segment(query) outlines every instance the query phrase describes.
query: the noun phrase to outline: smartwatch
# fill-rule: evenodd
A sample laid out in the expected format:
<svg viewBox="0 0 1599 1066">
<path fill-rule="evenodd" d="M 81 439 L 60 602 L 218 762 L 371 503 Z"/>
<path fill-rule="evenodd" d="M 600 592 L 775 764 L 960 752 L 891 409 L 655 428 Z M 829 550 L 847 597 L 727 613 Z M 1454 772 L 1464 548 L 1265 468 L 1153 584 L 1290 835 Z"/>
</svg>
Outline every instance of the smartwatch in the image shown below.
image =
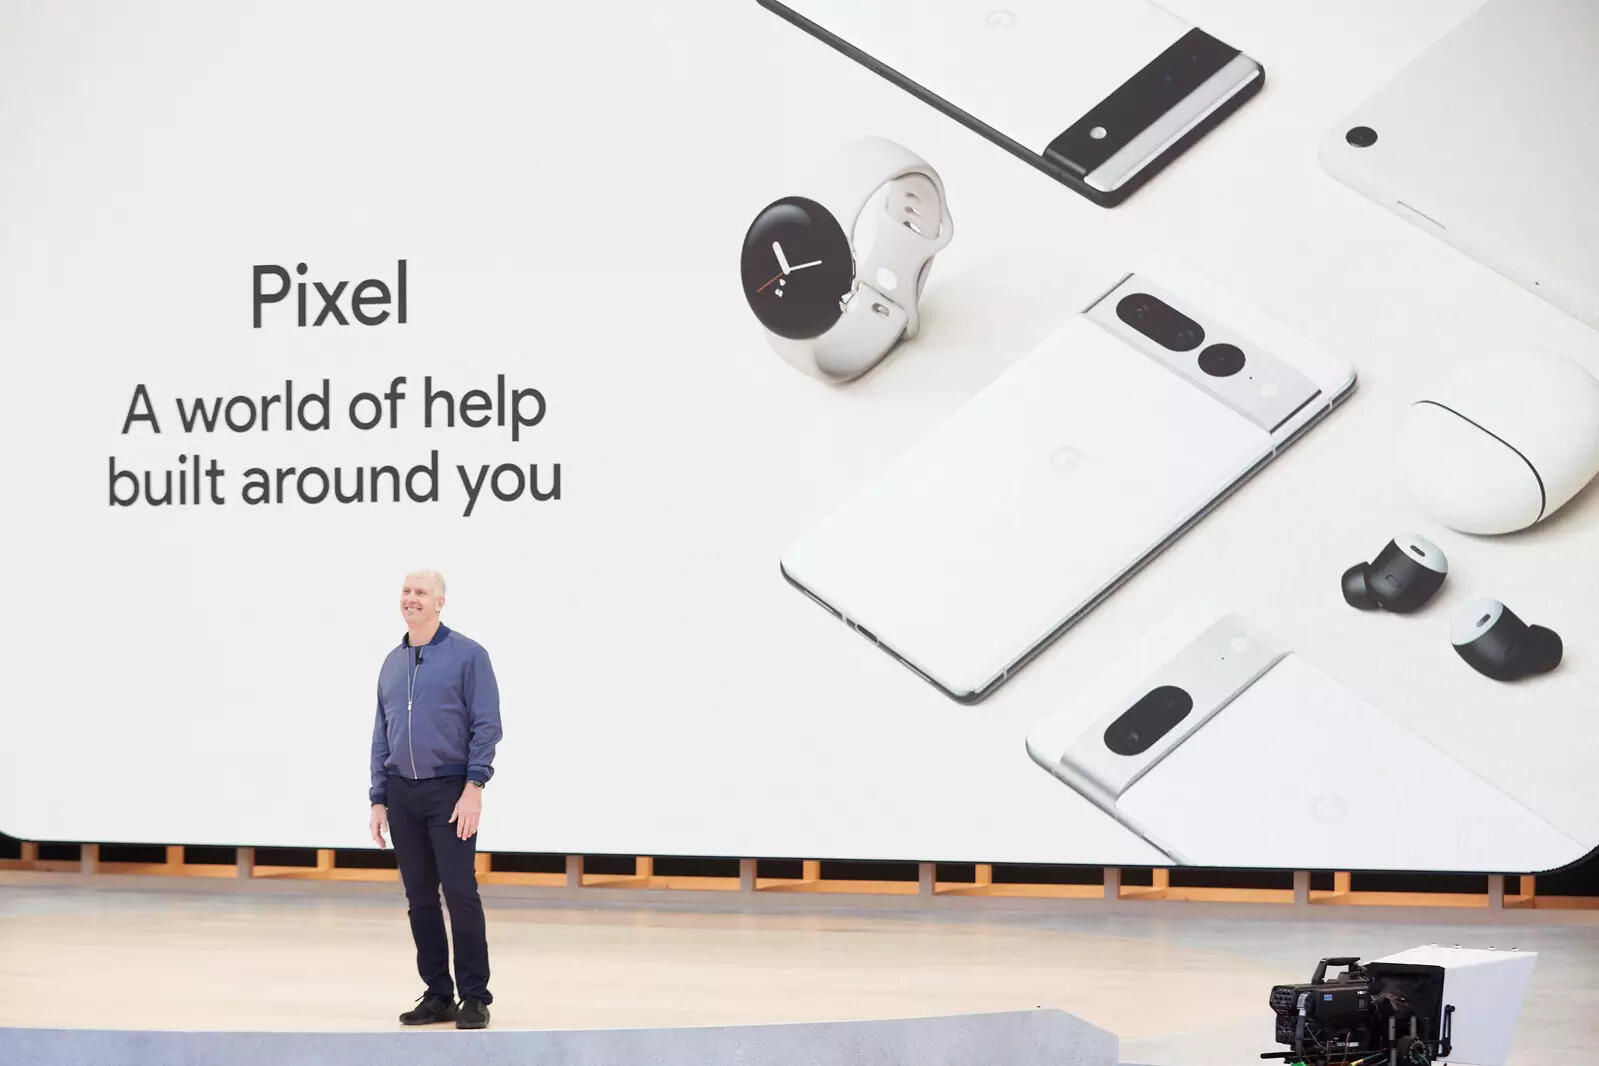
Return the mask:
<svg viewBox="0 0 1599 1066">
<path fill-rule="evenodd" d="M 902 339 L 915 337 L 919 324 L 918 302 L 934 256 L 950 241 L 953 227 L 942 183 L 936 171 L 921 157 L 893 141 L 874 137 L 850 143 L 830 161 L 813 196 L 788 196 L 771 203 L 757 215 L 746 233 L 741 254 L 741 279 L 745 297 L 778 354 L 800 370 L 826 381 L 843 382 L 859 377 L 883 359 Z"/>
</svg>

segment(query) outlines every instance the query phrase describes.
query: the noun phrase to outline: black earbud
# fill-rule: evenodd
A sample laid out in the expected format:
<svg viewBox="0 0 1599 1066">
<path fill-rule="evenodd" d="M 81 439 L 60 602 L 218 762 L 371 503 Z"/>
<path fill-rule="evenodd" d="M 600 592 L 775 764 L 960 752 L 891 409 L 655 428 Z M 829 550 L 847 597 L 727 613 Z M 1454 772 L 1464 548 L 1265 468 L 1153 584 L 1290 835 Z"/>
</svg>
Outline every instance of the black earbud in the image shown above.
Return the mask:
<svg viewBox="0 0 1599 1066">
<path fill-rule="evenodd" d="M 1380 608 L 1399 613 L 1414 611 L 1427 602 L 1443 584 L 1448 570 L 1447 558 L 1437 546 L 1416 534 L 1402 533 L 1389 542 L 1371 563 L 1356 564 L 1343 574 L 1341 585 L 1344 598 L 1350 605 L 1363 610 Z"/>
<path fill-rule="evenodd" d="M 1484 599 L 1472 603 L 1456 619 L 1451 631 L 1451 642 L 1459 656 L 1481 674 L 1499 681 L 1511 681 L 1534 674 L 1547 672 L 1559 665 L 1563 654 L 1563 642 L 1555 631 L 1539 625 L 1528 625 L 1498 600 Z"/>
</svg>

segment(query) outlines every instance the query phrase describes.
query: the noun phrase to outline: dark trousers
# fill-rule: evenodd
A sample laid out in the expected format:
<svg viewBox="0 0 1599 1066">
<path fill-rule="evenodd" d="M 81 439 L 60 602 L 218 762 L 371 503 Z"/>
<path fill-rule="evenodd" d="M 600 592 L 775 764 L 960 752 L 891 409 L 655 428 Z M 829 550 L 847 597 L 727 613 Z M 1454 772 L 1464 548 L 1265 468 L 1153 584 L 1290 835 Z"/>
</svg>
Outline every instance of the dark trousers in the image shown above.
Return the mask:
<svg viewBox="0 0 1599 1066">
<path fill-rule="evenodd" d="M 445 925 L 440 902 L 440 887 L 448 907 L 455 952 L 455 983 L 462 998 L 475 998 L 487 1004 L 493 1000 L 487 988 L 489 969 L 484 916 L 475 875 L 476 835 L 461 841 L 449 818 L 466 785 L 462 776 L 414 780 L 389 774 L 387 786 L 388 826 L 408 901 L 410 923 L 417 950 L 417 966 L 428 993 L 453 1000 Z"/>
</svg>

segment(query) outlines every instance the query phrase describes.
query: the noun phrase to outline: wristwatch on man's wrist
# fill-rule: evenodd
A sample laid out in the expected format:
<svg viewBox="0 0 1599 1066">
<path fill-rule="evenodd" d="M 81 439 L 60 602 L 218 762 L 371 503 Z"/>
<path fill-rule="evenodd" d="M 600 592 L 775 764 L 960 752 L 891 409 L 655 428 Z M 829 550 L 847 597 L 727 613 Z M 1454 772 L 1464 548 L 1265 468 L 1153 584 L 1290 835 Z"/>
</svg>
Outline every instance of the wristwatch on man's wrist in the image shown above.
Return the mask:
<svg viewBox="0 0 1599 1066">
<path fill-rule="evenodd" d="M 474 779 L 469 779 L 468 784 L 476 787 L 479 789 L 484 789 L 486 782 Z"/>
</svg>

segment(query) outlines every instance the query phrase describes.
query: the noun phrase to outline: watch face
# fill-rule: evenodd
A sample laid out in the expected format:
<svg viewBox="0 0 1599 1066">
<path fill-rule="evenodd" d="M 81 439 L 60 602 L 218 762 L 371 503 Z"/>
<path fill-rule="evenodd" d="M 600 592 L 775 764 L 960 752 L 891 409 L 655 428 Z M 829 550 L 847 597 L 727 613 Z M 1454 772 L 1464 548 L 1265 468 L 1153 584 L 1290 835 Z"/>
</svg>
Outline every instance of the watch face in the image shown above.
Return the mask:
<svg viewBox="0 0 1599 1066">
<path fill-rule="evenodd" d="M 832 214 L 820 204 L 802 197 L 788 197 L 772 203 L 755 218 L 744 239 L 741 261 L 742 286 L 751 309 L 766 328 L 777 335 L 793 339 L 815 338 L 830 329 L 842 314 L 841 300 L 853 289 L 854 264 L 848 237 Z"/>
</svg>

